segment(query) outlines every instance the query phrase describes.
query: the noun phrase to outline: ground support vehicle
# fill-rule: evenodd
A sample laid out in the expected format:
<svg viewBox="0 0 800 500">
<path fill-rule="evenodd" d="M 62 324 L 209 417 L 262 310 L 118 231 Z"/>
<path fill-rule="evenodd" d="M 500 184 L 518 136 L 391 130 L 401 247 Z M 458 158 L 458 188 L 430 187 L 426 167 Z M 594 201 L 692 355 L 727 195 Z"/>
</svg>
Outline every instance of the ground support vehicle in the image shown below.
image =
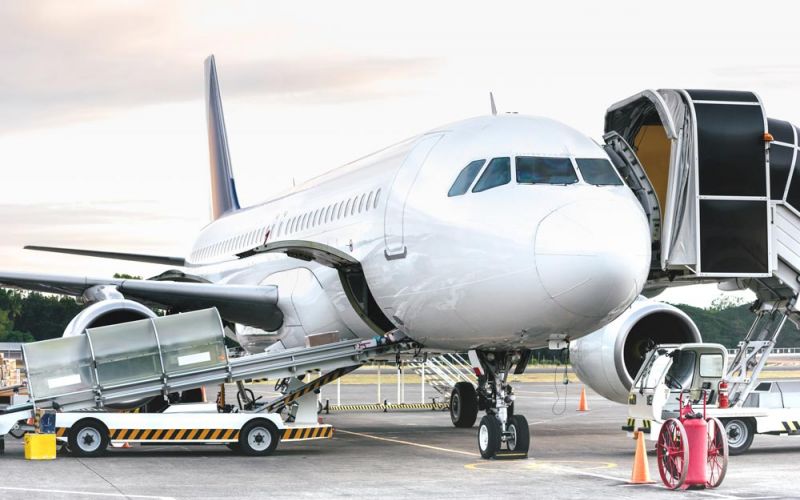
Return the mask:
<svg viewBox="0 0 800 500">
<path fill-rule="evenodd" d="M 755 434 L 766 434 L 792 436 L 800 435 L 800 381 L 764 381 L 759 379 L 759 375 L 786 319 L 787 307 L 791 308 L 792 304 L 762 304 L 753 325 L 730 364 L 727 348 L 719 344 L 703 343 L 658 345 L 649 352 L 633 383 L 628 400 L 628 424 L 622 428 L 631 433 L 638 428 L 655 440 L 665 420 L 679 417 L 681 395 L 685 393 L 691 403 L 700 404 L 705 393 L 707 400 L 707 416 L 720 419 L 724 426 L 731 455 L 743 453 L 751 446 Z"/>
<path fill-rule="evenodd" d="M 56 418 L 56 436 L 58 441 L 67 446 L 74 456 L 96 456 L 104 453 L 108 446 L 119 446 L 133 444 L 224 444 L 246 455 L 258 456 L 271 454 L 280 442 L 323 439 L 333 437 L 333 426 L 322 424 L 300 424 L 285 422 L 280 414 L 248 411 L 244 412 L 219 413 L 215 403 L 189 403 L 172 405 L 160 413 L 88 411 L 79 411 L 59 413 Z"/>
<path fill-rule="evenodd" d="M 332 436 L 331 426 L 318 425 L 317 390 L 378 356 L 394 355 L 414 347 L 394 334 L 369 340 L 336 342 L 315 347 L 269 352 L 229 359 L 225 348 L 223 326 L 216 308 L 86 330 L 86 334 L 26 344 L 24 350 L 31 401 L 0 409 L 0 437 L 25 430 L 26 422 L 33 418 L 35 408 L 57 410 L 56 427 L 73 451 L 80 454 L 100 453 L 111 442 L 216 442 L 236 447 L 249 454 L 265 454 L 271 452 L 280 440 L 318 439 Z M 177 393 L 226 383 L 237 383 L 237 406 L 225 404 L 223 385 L 217 405 L 204 406 L 170 405 Z M 259 378 L 282 380 L 278 390 L 283 395 L 262 404 L 245 385 L 247 381 Z M 164 402 L 157 411 L 129 411 L 144 408 L 152 401 Z"/>
</svg>

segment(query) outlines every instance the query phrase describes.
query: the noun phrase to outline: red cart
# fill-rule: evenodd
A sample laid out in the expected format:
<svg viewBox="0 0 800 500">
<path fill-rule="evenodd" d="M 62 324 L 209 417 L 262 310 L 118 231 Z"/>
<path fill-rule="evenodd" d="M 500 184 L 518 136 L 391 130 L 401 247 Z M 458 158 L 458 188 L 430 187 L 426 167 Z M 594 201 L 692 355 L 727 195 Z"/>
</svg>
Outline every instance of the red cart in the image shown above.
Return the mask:
<svg viewBox="0 0 800 500">
<path fill-rule="evenodd" d="M 679 401 L 679 417 L 666 420 L 662 426 L 657 441 L 657 455 L 659 471 L 663 483 L 670 489 L 687 488 L 714 488 L 720 485 L 725 477 L 728 460 L 728 445 L 724 425 L 716 418 L 706 418 L 706 395 L 704 390 L 702 395 L 703 403 L 703 413 L 694 412 L 688 397 L 684 405 L 684 394 L 689 391 L 682 391 Z"/>
</svg>

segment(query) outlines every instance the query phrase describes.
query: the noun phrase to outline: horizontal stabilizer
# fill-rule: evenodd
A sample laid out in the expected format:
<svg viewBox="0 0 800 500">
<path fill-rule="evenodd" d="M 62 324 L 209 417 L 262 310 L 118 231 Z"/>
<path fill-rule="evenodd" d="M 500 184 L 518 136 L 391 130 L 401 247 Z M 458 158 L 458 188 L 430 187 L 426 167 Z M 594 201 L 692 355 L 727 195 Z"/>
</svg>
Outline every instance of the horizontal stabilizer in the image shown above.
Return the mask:
<svg viewBox="0 0 800 500">
<path fill-rule="evenodd" d="M 23 249 L 85 256 L 104 258 L 118 260 L 142 262 L 154 264 L 181 266 L 185 266 L 185 259 L 181 257 L 162 256 L 128 253 L 101 251 L 42 246 L 29 245 Z"/>
</svg>

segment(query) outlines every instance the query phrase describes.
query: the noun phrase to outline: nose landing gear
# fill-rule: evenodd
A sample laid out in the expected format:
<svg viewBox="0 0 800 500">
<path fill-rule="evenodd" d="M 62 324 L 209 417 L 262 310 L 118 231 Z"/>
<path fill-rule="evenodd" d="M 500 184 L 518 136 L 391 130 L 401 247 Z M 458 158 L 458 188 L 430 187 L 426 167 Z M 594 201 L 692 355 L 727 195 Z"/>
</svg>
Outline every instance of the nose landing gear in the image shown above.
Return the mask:
<svg viewBox="0 0 800 500">
<path fill-rule="evenodd" d="M 453 395 L 456 399 L 456 410 L 453 409 L 451 397 L 451 417 L 456 427 L 469 427 L 474 423 L 478 408 L 487 412 L 480 422 L 478 432 L 478 446 L 482 457 L 486 459 L 497 458 L 526 458 L 530 447 L 530 431 L 528 423 L 524 416 L 513 414 L 515 396 L 511 387 L 507 382 L 508 375 L 513 366 L 517 366 L 516 373 L 522 373 L 530 357 L 517 352 L 475 352 L 470 355 L 471 360 L 478 360 L 482 373 L 479 377 L 477 392 L 473 388 L 459 387 L 463 383 L 457 384 L 453 391 Z"/>
</svg>

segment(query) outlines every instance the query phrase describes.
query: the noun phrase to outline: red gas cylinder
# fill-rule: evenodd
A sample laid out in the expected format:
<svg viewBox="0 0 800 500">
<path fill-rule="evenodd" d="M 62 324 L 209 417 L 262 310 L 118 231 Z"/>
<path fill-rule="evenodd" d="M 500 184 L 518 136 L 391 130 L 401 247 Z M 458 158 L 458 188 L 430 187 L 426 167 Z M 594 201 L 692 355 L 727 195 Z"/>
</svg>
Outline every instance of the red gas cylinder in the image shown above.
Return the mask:
<svg viewBox="0 0 800 500">
<path fill-rule="evenodd" d="M 721 380 L 719 383 L 718 393 L 719 391 L 719 408 L 728 408 L 729 406 L 728 388 L 728 384 L 725 380 Z"/>
<path fill-rule="evenodd" d="M 696 486 L 701 486 L 705 487 L 707 480 L 706 471 L 708 448 L 708 423 L 702 418 L 686 418 L 683 423 L 687 436 L 687 443 L 689 452 L 688 469 L 686 479 L 684 484 L 689 487 Z"/>
</svg>

